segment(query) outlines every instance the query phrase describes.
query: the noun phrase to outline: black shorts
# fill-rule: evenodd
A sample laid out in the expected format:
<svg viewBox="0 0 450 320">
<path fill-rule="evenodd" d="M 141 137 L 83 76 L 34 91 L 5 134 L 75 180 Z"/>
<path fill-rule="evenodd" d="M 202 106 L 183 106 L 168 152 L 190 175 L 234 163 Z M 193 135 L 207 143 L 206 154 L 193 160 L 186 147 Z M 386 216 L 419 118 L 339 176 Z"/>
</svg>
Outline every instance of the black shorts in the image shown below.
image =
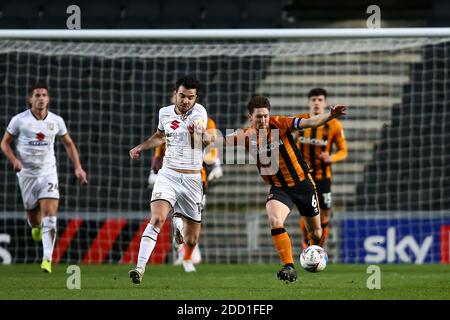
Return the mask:
<svg viewBox="0 0 450 320">
<path fill-rule="evenodd" d="M 331 191 L 331 180 L 329 179 L 326 179 L 322 180 L 315 180 L 315 182 L 319 199 L 319 204 L 320 208 L 326 210 L 331 209 L 332 202 Z"/>
<path fill-rule="evenodd" d="M 309 179 L 306 179 L 301 182 L 301 184 L 293 187 L 278 187 L 272 186 L 267 197 L 267 202 L 271 200 L 277 200 L 288 206 L 291 211 L 294 203 L 302 216 L 312 217 L 318 215 L 319 211 L 318 198 L 315 187 Z"/>
</svg>

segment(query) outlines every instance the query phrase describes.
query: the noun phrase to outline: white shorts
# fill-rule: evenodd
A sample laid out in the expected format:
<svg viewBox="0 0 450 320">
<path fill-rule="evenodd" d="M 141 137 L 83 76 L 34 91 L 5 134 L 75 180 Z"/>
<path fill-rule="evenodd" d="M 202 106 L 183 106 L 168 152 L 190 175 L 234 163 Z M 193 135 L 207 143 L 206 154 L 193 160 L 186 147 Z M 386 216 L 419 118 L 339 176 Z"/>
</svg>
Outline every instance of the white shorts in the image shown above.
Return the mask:
<svg viewBox="0 0 450 320">
<path fill-rule="evenodd" d="M 45 176 L 36 177 L 22 176 L 21 177 L 20 173 L 17 174 L 23 202 L 26 210 L 31 210 L 37 208 L 39 199 L 55 199 L 59 200 L 60 196 L 59 191 L 59 187 L 58 177 L 56 172 Z"/>
<path fill-rule="evenodd" d="M 203 192 L 202 187 L 201 174 L 184 174 L 168 168 L 163 168 L 158 173 L 151 197 L 151 202 L 158 200 L 164 200 L 170 203 L 173 209 L 174 214 L 178 214 L 190 220 L 201 223 L 201 214 L 202 198 Z"/>
</svg>

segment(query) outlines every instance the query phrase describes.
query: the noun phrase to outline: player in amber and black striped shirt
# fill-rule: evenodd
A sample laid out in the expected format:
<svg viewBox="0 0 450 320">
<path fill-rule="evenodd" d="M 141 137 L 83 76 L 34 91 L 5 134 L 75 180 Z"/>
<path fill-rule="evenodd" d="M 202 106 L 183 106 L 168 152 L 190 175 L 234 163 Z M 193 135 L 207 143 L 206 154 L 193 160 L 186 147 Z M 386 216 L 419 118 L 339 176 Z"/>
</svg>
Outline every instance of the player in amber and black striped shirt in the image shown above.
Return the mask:
<svg viewBox="0 0 450 320">
<path fill-rule="evenodd" d="M 332 175 L 331 164 L 344 160 L 347 156 L 347 146 L 342 125 L 337 119 L 333 119 L 321 126 L 316 128 L 308 128 L 297 132 L 297 145 L 301 152 L 304 159 L 308 164 L 312 170 L 311 174 L 315 182 L 319 199 L 321 222 L 323 233 L 323 239 L 326 240 L 328 236 L 328 225 L 331 214 L 331 204 L 332 200 L 331 193 L 331 187 Z M 309 113 L 300 114 L 295 117 L 308 118 L 325 113 L 327 92 L 321 88 L 316 88 L 311 90 L 308 94 Z M 303 219 L 300 219 L 300 225 L 304 236 L 303 247 L 306 248 L 309 240 L 307 230 Z M 333 145 L 337 150 L 333 152 Z"/>
<path fill-rule="evenodd" d="M 284 227 L 284 222 L 295 204 L 300 213 L 305 219 L 311 244 L 321 244 L 322 234 L 319 211 L 318 200 L 314 183 L 308 168 L 295 144 L 292 134 L 293 130 L 314 127 L 318 127 L 335 118 L 345 114 L 346 107 L 342 105 L 333 106 L 330 112 L 309 118 L 276 116 L 270 117 L 270 101 L 264 96 L 253 96 L 248 104 L 248 115 L 251 127 L 244 129 L 237 130 L 234 134 L 221 138 L 214 139 L 210 137 L 205 138 L 207 142 L 214 141 L 214 145 L 219 145 L 225 141 L 226 145 L 236 146 L 243 145 L 246 149 L 257 161 L 257 167 L 264 181 L 271 185 L 266 204 L 272 237 L 281 261 L 285 266 L 276 274 L 280 280 L 292 282 L 296 280 L 297 276 L 292 255 L 291 241 Z"/>
</svg>

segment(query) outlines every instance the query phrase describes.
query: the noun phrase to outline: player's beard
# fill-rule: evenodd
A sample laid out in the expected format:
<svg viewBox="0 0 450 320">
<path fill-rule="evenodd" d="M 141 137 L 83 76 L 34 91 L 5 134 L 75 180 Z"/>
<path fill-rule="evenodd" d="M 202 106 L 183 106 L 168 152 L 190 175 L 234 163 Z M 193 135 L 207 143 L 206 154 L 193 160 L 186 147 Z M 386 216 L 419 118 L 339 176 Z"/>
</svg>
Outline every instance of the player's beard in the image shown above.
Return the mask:
<svg viewBox="0 0 450 320">
<path fill-rule="evenodd" d="M 195 102 L 191 105 L 187 104 L 189 105 L 184 106 L 180 103 L 181 104 L 176 104 L 176 107 L 178 111 L 182 114 L 186 114 L 188 111 L 192 109 L 196 102 Z"/>
</svg>

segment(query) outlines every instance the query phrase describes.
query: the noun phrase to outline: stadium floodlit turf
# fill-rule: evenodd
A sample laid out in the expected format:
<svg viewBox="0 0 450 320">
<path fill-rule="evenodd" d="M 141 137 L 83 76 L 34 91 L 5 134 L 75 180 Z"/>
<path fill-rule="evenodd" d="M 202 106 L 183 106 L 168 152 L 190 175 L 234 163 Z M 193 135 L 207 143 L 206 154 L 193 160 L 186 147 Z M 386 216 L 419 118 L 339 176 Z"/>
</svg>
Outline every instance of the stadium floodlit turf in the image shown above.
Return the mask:
<svg viewBox="0 0 450 320">
<path fill-rule="evenodd" d="M 203 299 L 256 300 L 271 299 L 275 300 L 306 299 L 450 299 L 450 265 L 381 265 L 381 289 L 369 290 L 366 286 L 367 279 L 372 275 L 367 273 L 367 265 L 348 265 L 330 264 L 324 272 L 312 274 L 298 268 L 298 281 L 288 285 L 276 279 L 275 273 L 281 267 L 277 265 L 235 265 L 212 265 L 202 264 L 197 267 L 197 273 L 184 273 L 182 267 L 165 265 L 149 265 L 141 285 L 132 285 L 127 273 L 131 266 L 121 265 L 81 265 L 81 289 L 69 290 L 66 285 L 68 279 L 71 275 L 66 273 L 68 265 L 54 265 L 52 274 L 42 273 L 37 263 L 0 266 L 0 299 L 159 299 L 181 299 L 188 300 Z"/>
</svg>

